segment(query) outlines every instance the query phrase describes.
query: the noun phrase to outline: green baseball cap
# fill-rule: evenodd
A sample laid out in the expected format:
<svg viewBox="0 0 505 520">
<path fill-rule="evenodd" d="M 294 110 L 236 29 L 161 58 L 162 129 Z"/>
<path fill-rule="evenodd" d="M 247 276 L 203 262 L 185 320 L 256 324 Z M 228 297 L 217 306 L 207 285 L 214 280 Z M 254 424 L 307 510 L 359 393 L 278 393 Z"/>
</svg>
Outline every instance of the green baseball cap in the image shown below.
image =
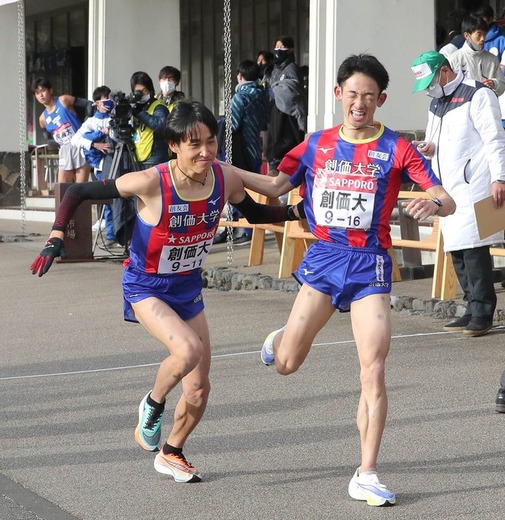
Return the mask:
<svg viewBox="0 0 505 520">
<path fill-rule="evenodd" d="M 436 73 L 446 60 L 445 56 L 436 51 L 429 51 L 420 55 L 412 62 L 411 67 L 413 73 L 416 80 L 413 90 L 413 93 L 427 89 L 431 83 Z"/>
</svg>

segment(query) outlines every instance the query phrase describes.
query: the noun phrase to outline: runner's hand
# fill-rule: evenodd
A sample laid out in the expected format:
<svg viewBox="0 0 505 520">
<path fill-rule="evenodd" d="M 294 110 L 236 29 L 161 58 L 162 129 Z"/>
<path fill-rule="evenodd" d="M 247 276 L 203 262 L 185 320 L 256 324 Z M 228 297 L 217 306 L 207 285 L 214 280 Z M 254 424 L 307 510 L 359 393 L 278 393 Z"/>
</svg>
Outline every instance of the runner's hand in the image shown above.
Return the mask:
<svg viewBox="0 0 505 520">
<path fill-rule="evenodd" d="M 64 245 L 61 239 L 54 237 L 49 239 L 48 240 L 44 248 L 31 264 L 30 268 L 33 275 L 38 274 L 39 277 L 43 276 L 50 268 L 55 258 L 59 257 L 64 255 Z"/>
</svg>

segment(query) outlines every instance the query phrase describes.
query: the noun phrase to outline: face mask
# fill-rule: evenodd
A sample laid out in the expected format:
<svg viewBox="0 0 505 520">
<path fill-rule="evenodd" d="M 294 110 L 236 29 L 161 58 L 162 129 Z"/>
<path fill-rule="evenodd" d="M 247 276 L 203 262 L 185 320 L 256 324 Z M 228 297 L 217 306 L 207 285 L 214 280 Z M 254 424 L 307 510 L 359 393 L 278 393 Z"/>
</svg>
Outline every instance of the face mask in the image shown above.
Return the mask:
<svg viewBox="0 0 505 520">
<path fill-rule="evenodd" d="M 144 104 L 142 103 L 146 103 L 150 100 L 151 96 L 150 94 L 145 94 L 140 98 L 139 103 Z"/>
<path fill-rule="evenodd" d="M 286 49 L 274 49 L 274 55 L 276 59 L 276 63 L 282 63 L 287 57 L 289 53 L 290 52 Z"/>
<path fill-rule="evenodd" d="M 474 43 L 471 39 L 467 39 L 469 40 L 466 40 L 471 49 L 475 51 L 482 51 L 484 47 L 484 45 L 482 44 L 478 44 Z"/>
<path fill-rule="evenodd" d="M 427 89 L 427 95 L 433 98 L 440 98 L 444 97 L 445 93 L 443 88 L 438 81 L 435 83 L 430 85 Z"/>
<path fill-rule="evenodd" d="M 168 80 L 161 80 L 160 83 L 160 88 L 163 94 L 165 95 L 170 94 L 175 91 L 176 87 L 176 83 Z"/>
<path fill-rule="evenodd" d="M 105 100 L 103 100 L 102 103 L 103 107 L 105 108 L 107 112 L 111 111 L 114 106 L 114 101 L 109 99 Z"/>
</svg>

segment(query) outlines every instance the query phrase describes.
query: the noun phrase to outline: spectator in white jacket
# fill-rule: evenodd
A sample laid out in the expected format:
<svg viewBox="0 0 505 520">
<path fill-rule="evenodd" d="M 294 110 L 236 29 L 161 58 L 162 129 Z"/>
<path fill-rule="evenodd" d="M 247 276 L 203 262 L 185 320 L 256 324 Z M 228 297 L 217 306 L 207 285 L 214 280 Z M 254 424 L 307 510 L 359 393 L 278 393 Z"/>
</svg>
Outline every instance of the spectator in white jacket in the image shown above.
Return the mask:
<svg viewBox="0 0 505 520">
<path fill-rule="evenodd" d="M 430 106 L 425 142 L 415 142 L 423 155 L 432 159 L 432 167 L 445 189 L 456 202 L 456 213 L 440 220 L 445 250 L 451 254 L 458 280 L 462 288 L 467 306 L 465 314 L 446 325 L 443 330 L 460 331 L 469 336 L 482 336 L 491 330 L 496 303 L 493 275 L 493 265 L 488 246 L 501 240 L 502 232 L 480 240 L 473 203 L 492 195 L 496 207 L 501 207 L 505 200 L 505 133 L 501 125 L 499 104 L 495 93 L 481 83 L 464 77 L 462 71 L 454 72 L 443 55 L 435 51 L 429 51 L 420 55 L 411 65 L 416 79 L 414 92 L 425 90 L 433 99 Z"/>
<path fill-rule="evenodd" d="M 484 49 L 485 40 L 488 30 L 488 25 L 486 21 L 474 15 L 468 15 L 463 19 L 462 26 L 462 30 L 466 41 L 461 48 L 448 56 L 448 60 L 450 65 L 453 70 L 461 70 L 467 78 L 479 81 L 494 91 L 498 97 L 505 92 L 505 78 L 502 70 L 500 66 L 500 60 L 494 55 Z"/>
</svg>

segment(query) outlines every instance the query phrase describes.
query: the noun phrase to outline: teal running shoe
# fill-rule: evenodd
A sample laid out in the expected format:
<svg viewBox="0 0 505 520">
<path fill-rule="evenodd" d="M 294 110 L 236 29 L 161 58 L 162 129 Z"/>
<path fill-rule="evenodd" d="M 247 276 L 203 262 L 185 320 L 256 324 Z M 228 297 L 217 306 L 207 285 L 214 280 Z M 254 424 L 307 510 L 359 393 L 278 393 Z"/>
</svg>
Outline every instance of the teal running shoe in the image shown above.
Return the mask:
<svg viewBox="0 0 505 520">
<path fill-rule="evenodd" d="M 145 450 L 153 452 L 160 451 L 161 426 L 164 410 L 159 411 L 147 403 L 147 399 L 150 394 L 150 392 L 141 400 L 139 407 L 139 423 L 135 430 L 135 439 L 140 446 Z"/>
</svg>

